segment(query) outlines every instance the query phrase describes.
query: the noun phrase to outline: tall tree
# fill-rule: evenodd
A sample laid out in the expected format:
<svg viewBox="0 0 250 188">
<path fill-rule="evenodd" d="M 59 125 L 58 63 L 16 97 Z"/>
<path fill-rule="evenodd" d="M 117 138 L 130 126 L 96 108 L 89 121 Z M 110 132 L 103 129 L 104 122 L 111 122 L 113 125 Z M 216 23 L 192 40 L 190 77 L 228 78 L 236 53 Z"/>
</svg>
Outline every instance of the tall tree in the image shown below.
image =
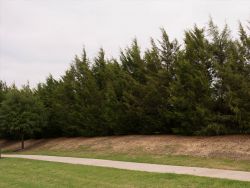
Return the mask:
<svg viewBox="0 0 250 188">
<path fill-rule="evenodd" d="M 26 136 L 29 137 L 34 135 L 34 133 L 41 131 L 41 128 L 45 125 L 46 121 L 46 115 L 43 104 L 41 102 L 38 97 L 34 96 L 32 92 L 28 86 L 24 86 L 20 91 L 15 88 L 8 91 L 6 98 L 2 103 L 0 110 L 0 127 L 2 131 L 9 136 L 16 138 L 20 138 L 21 142 L 21 149 L 24 149 L 24 140 Z"/>
<path fill-rule="evenodd" d="M 247 90 L 248 85 L 246 80 L 248 76 L 244 72 L 244 64 L 241 56 L 238 52 L 237 46 L 237 42 L 233 41 L 229 30 L 227 24 L 221 32 L 218 28 L 211 20 L 209 26 L 209 33 L 211 37 L 212 57 L 212 61 L 214 72 L 213 80 L 214 98 L 215 103 L 214 107 L 214 111 L 216 114 L 214 117 L 217 127 L 222 127 L 225 133 L 232 133 L 239 132 L 241 123 L 239 121 L 241 118 L 239 106 L 242 98 L 244 96 L 244 100 L 248 97 Z"/>
<path fill-rule="evenodd" d="M 89 64 L 85 50 L 83 50 L 82 58 L 76 57 L 74 62 L 70 68 L 62 78 L 63 87 L 61 92 L 64 94 L 62 104 L 67 107 L 66 118 L 64 129 L 65 134 L 73 136 L 78 135 L 96 135 L 101 134 L 103 127 L 99 124 L 100 120 L 99 118 L 100 110 L 99 106 L 101 102 L 101 98 L 98 89 L 97 84 L 92 71 Z"/>
<path fill-rule="evenodd" d="M 50 76 L 48 76 L 45 83 L 39 83 L 36 90 L 35 91 L 35 95 L 39 97 L 43 103 L 47 113 L 48 114 L 47 123 L 45 127 L 43 127 L 42 134 L 43 137 L 55 137 L 62 136 L 62 131 L 63 127 L 62 125 L 64 121 L 65 111 L 64 112 L 64 107 L 61 102 L 63 94 L 61 92 L 62 82 L 55 80 L 51 74 Z"/>
<path fill-rule="evenodd" d="M 174 116 L 175 126 L 172 131 L 176 133 L 189 134 L 200 134 L 200 132 L 209 125 L 211 116 L 211 93 L 211 76 L 209 71 L 210 67 L 210 58 L 208 41 L 205 38 L 204 34 L 204 30 L 199 28 L 195 26 L 193 30 L 187 31 L 185 34 L 185 50 L 182 57 L 181 56 L 177 62 L 175 69 L 175 78 L 171 87 L 172 89 L 172 94 L 171 98 L 174 111 Z"/>
</svg>

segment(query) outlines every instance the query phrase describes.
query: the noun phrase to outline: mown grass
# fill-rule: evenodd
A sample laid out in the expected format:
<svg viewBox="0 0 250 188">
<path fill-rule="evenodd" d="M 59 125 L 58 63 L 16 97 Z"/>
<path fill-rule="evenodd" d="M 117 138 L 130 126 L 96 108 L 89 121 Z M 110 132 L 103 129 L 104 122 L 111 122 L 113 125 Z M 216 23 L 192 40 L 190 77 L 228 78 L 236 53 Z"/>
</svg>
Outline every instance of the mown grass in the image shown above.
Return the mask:
<svg viewBox="0 0 250 188">
<path fill-rule="evenodd" d="M 110 188 L 114 187 L 117 188 L 148 187 L 152 188 L 154 187 L 183 188 L 181 187 L 190 188 L 202 187 L 207 188 L 213 187 L 226 188 L 245 188 L 250 187 L 250 182 L 243 182 L 230 180 L 199 177 L 184 175 L 166 174 L 142 172 L 123 170 L 108 168 L 96 167 L 48 162 L 23 159 L 11 159 L 5 158 L 0 160 L 0 187 L 7 188 L 19 188 L 44 187 L 48 188 L 53 187 L 72 187 L 76 188 L 79 187 L 94 188 L 92 187 Z"/>
<path fill-rule="evenodd" d="M 44 149 L 36 150 L 30 150 L 22 152 L 18 152 L 18 154 L 29 154 L 63 156 L 80 157 L 89 158 L 106 159 L 123 161 L 140 162 L 147 163 L 164 164 L 171 165 L 190 166 L 203 167 L 223 169 L 237 170 L 250 171 L 250 160 L 237 160 L 221 158 L 196 157 L 192 156 L 184 156 L 170 155 L 150 154 L 141 152 L 129 153 L 120 153 L 112 151 L 98 151 L 90 150 L 87 148 L 77 148 L 79 149 L 57 150 L 48 150 Z"/>
</svg>

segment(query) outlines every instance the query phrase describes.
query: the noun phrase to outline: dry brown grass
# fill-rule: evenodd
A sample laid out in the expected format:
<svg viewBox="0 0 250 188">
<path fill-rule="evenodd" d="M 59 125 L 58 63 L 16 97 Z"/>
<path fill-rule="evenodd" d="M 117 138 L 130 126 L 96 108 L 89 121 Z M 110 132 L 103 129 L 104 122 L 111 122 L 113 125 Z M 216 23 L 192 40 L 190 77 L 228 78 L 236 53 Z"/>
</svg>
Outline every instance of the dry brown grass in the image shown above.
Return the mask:
<svg viewBox="0 0 250 188">
<path fill-rule="evenodd" d="M 70 138 L 60 138 L 50 139 L 28 140 L 25 142 L 26 150 L 30 151 L 35 150 L 71 150 L 83 148 L 92 151 L 105 151 L 119 153 L 135 153 L 140 152 L 151 154 L 161 154 L 182 155 L 186 155 L 208 157 L 219 157 L 237 159 L 250 160 L 250 135 L 239 135 L 223 136 L 203 137 L 199 136 L 191 137 L 185 136 L 163 135 L 156 136 L 154 135 L 133 135 L 129 136 L 121 136 L 99 137 L 88 138 L 84 137 Z M 20 142 L 6 141 L 0 140 L 0 144 L 4 145 L 3 150 L 16 151 L 20 148 Z"/>
</svg>

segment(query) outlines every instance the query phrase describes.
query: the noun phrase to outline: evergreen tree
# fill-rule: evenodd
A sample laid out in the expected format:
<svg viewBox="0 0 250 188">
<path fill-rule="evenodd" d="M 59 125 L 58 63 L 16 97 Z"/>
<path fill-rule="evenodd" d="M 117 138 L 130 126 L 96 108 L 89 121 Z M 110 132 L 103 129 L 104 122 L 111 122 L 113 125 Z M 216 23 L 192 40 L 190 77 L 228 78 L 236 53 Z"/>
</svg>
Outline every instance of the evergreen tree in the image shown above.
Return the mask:
<svg viewBox="0 0 250 188">
<path fill-rule="evenodd" d="M 73 136 L 76 135 L 97 135 L 102 133 L 103 128 L 100 124 L 100 117 L 99 119 L 100 110 L 99 106 L 101 103 L 101 99 L 95 79 L 93 73 L 90 68 L 89 64 L 89 60 L 87 58 L 85 50 L 83 50 L 82 58 L 78 58 L 77 55 L 74 62 L 70 68 L 62 78 L 63 86 L 61 92 L 64 94 L 62 103 L 67 110 L 66 115 L 67 113 L 64 128 L 64 134 Z"/>
<path fill-rule="evenodd" d="M 241 101 L 241 97 L 247 98 L 247 95 L 243 92 L 241 95 L 242 88 L 246 87 L 247 83 L 245 80 L 246 77 L 242 68 L 243 63 L 239 60 L 242 59 L 238 53 L 236 42 L 233 41 L 230 35 L 230 31 L 226 25 L 222 31 L 220 32 L 217 26 L 210 20 L 209 27 L 209 32 L 212 38 L 211 42 L 212 54 L 212 63 L 214 71 L 213 79 L 214 99 L 215 103 L 213 111 L 217 114 L 214 116 L 214 120 L 216 127 L 220 130 L 219 134 L 234 133 L 239 132 L 240 128 L 240 123 L 239 121 L 241 118 L 239 107 L 239 102 Z"/>
<path fill-rule="evenodd" d="M 204 34 L 204 30 L 199 28 L 195 26 L 194 29 L 185 33 L 185 50 L 183 56 L 183 60 L 178 60 L 176 66 L 175 79 L 171 87 L 172 89 L 172 94 L 171 98 L 174 109 L 174 116 L 175 126 L 172 131 L 176 133 L 189 134 L 199 134 L 210 124 L 211 112 L 211 102 L 212 104 L 211 95 L 211 76 L 209 71 L 211 67 L 210 62 L 210 57 L 208 41 L 205 38 Z"/>
<path fill-rule="evenodd" d="M 248 34 L 245 30 L 241 24 L 240 23 L 239 30 L 240 36 L 240 40 L 236 43 L 237 47 L 238 56 L 237 58 L 237 62 L 238 68 L 236 69 L 238 74 L 238 77 L 240 77 L 240 79 L 237 84 L 240 83 L 241 88 L 238 91 L 238 95 L 236 96 L 241 96 L 238 106 L 238 119 L 240 126 L 240 131 L 242 128 L 243 132 L 245 132 L 250 133 L 250 99 L 250 48 L 250 30 L 248 26 Z"/>
<path fill-rule="evenodd" d="M 62 125 L 64 121 L 65 113 L 63 109 L 64 109 L 64 107 L 61 102 L 63 95 L 61 92 L 60 88 L 62 84 L 61 82 L 54 79 L 52 75 L 51 75 L 46 79 L 46 83 L 39 83 L 37 88 L 35 91 L 35 95 L 36 95 L 40 98 L 44 105 L 46 109 L 46 111 L 48 115 L 47 119 L 47 123 L 45 127 L 43 127 L 42 134 L 43 137 L 53 137 L 62 136 L 62 129 L 63 129 Z"/>
<path fill-rule="evenodd" d="M 21 142 L 21 149 L 24 149 L 24 141 L 25 137 L 30 137 L 41 130 L 41 128 L 45 125 L 46 121 L 46 115 L 43 104 L 41 102 L 38 97 L 34 96 L 33 93 L 27 85 L 20 90 L 13 88 L 7 92 L 6 99 L 2 103 L 0 110 L 0 129 L 4 132 L 5 136 L 9 136 L 15 138 L 20 138 Z"/>
<path fill-rule="evenodd" d="M 99 106 L 100 112 L 99 116 L 100 120 L 99 124 L 102 126 L 102 134 L 106 135 L 110 135 L 114 134 L 114 128 L 116 123 L 117 125 L 118 121 L 118 103 L 114 83 L 116 79 L 115 72 L 113 69 L 117 68 L 118 64 L 113 64 L 110 60 L 106 60 L 105 57 L 105 53 L 103 49 L 100 49 L 100 50 L 97 57 L 95 58 L 94 63 L 92 70 L 95 79 L 98 87 L 98 90 L 100 94 L 100 102 Z"/>
</svg>

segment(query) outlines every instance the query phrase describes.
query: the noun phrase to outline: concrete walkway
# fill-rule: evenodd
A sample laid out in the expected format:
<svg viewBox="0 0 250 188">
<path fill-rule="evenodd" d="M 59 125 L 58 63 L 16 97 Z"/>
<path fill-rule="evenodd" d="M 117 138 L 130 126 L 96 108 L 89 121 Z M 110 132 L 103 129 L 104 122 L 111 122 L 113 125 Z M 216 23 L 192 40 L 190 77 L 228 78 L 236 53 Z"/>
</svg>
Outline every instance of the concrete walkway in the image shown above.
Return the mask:
<svg viewBox="0 0 250 188">
<path fill-rule="evenodd" d="M 177 166 L 167 165 L 152 164 L 144 163 L 128 162 L 108 160 L 94 159 L 85 158 L 63 157 L 54 156 L 34 155 L 1 155 L 4 157 L 29 159 L 46 161 L 66 163 L 75 164 L 95 166 L 102 167 L 107 167 L 121 169 L 141 171 L 151 172 L 164 173 L 186 174 L 191 175 L 207 177 L 220 178 L 235 180 L 246 181 L 250 181 L 250 172 L 238 171 L 229 170 L 215 169 L 208 168 L 192 167 Z"/>
</svg>

